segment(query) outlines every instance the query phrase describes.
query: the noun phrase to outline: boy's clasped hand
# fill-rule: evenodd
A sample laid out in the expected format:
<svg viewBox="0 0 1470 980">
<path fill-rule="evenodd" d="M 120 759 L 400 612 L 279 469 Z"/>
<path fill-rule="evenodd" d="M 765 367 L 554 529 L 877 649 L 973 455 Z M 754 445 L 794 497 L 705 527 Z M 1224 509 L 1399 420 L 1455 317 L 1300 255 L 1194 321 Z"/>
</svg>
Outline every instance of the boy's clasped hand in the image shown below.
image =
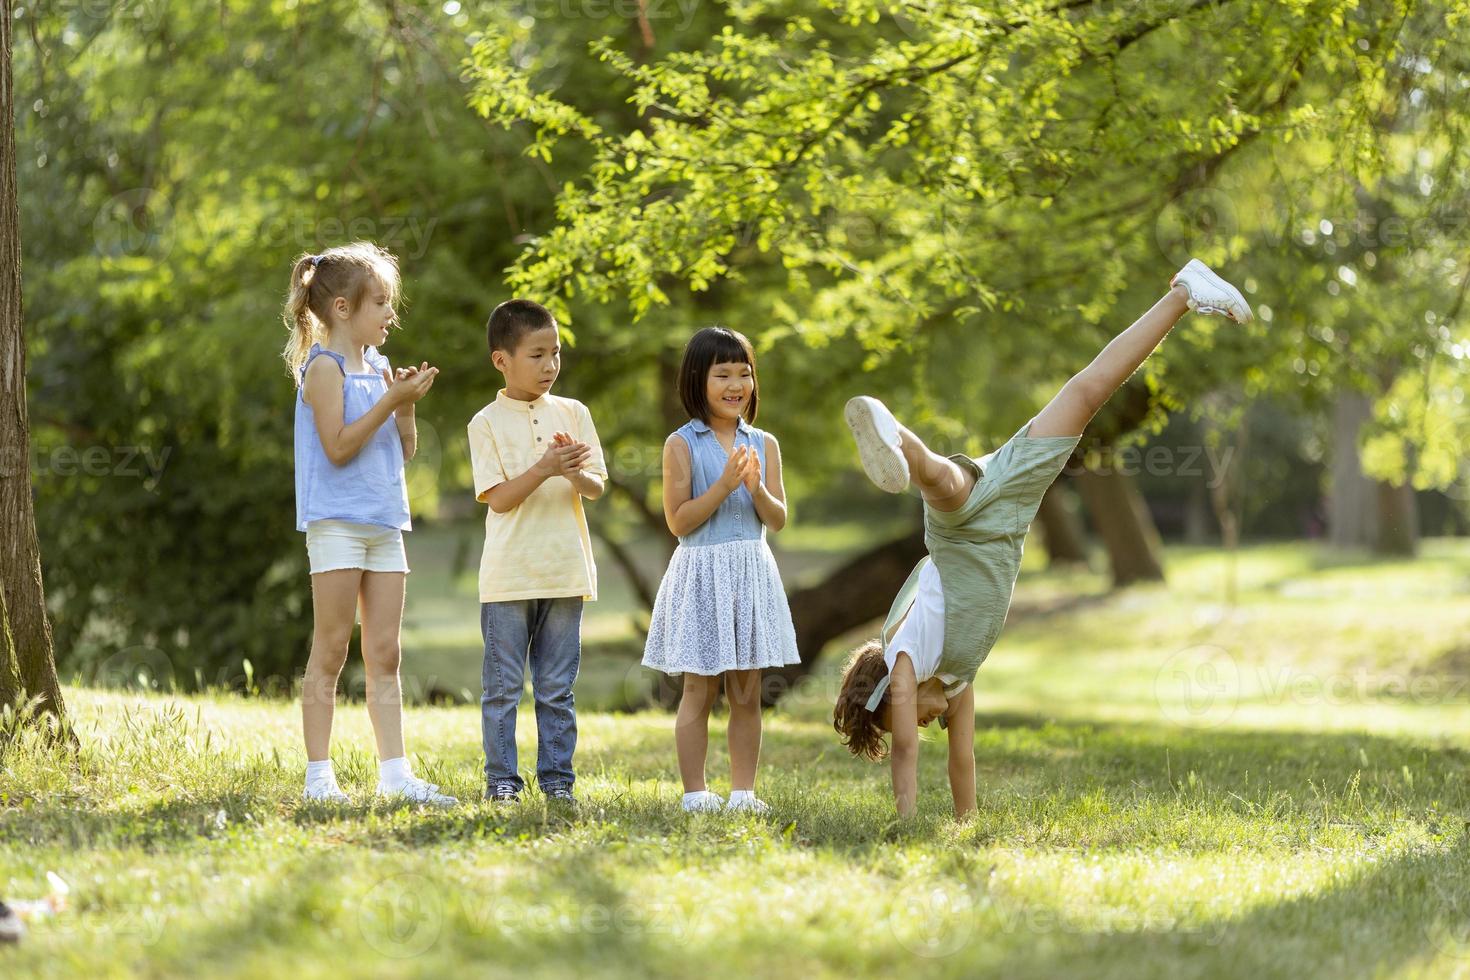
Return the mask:
<svg viewBox="0 0 1470 980">
<path fill-rule="evenodd" d="M 559 431 L 553 435 L 552 444 L 540 460 L 539 465 L 552 475 L 560 475 L 569 478 L 579 472 L 591 461 L 592 449 L 587 443 L 575 440 L 567 432 Z"/>
</svg>

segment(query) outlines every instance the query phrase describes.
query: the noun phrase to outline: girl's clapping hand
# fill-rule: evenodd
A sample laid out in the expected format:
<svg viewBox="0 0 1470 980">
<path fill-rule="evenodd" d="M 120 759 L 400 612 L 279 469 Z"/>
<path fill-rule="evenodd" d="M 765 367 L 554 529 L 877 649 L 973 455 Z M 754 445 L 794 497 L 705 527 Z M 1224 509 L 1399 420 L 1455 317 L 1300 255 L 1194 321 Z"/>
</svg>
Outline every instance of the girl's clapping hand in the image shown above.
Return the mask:
<svg viewBox="0 0 1470 980">
<path fill-rule="evenodd" d="M 380 371 L 388 388 L 388 397 L 394 398 L 399 405 L 411 405 L 426 395 L 438 373 L 438 368 L 430 366 L 426 361 L 418 367 L 399 367 L 391 376 L 387 368 Z"/>
<path fill-rule="evenodd" d="M 743 447 L 746 451 L 746 462 L 742 474 L 742 480 L 749 493 L 754 497 L 760 485 L 761 471 L 759 456 L 753 447 Z"/>
</svg>

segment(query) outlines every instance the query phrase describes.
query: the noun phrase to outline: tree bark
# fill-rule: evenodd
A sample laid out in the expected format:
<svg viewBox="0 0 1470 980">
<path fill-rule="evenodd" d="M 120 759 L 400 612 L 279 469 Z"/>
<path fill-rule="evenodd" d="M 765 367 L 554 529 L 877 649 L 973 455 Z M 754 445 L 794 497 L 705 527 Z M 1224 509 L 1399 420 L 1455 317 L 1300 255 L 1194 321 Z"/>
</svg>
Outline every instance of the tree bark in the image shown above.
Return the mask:
<svg viewBox="0 0 1470 980">
<path fill-rule="evenodd" d="M 32 496 L 22 310 L 20 235 L 17 190 L 11 26 L 14 22 L 11 0 L 0 0 L 0 153 L 0 589 L 4 594 L 4 617 L 10 640 L 4 644 L 18 677 L 26 696 L 41 698 L 40 707 L 63 719 L 64 708 L 55 668 L 51 633 L 46 614 Z"/>
<path fill-rule="evenodd" d="M 886 615 L 896 594 L 917 562 L 927 553 L 922 529 L 902 537 L 888 541 L 857 556 L 835 570 L 819 584 L 790 592 L 789 599 L 801 664 L 765 671 L 763 703 L 768 706 L 776 702 L 812 671 L 826 645 L 836 637 Z"/>
<path fill-rule="evenodd" d="M 1104 468 L 1083 468 L 1076 476 L 1077 484 L 1093 524 L 1109 555 L 1114 588 L 1144 581 L 1164 581 L 1164 576 L 1159 535 L 1142 497 L 1132 479 L 1110 467 Z"/>
<path fill-rule="evenodd" d="M 1394 484 L 1378 482 L 1376 486 L 1377 522 L 1378 531 L 1374 543 L 1374 550 L 1376 554 L 1403 557 L 1414 557 L 1418 552 L 1418 515 L 1417 498 L 1413 489 L 1408 483 Z"/>
<path fill-rule="evenodd" d="M 1371 400 L 1361 392 L 1347 392 L 1339 396 L 1334 406 L 1333 425 L 1334 437 L 1331 493 L 1329 497 L 1329 540 L 1334 547 L 1369 548 L 1376 554 L 1394 556 L 1415 556 L 1418 546 L 1418 512 L 1416 495 L 1409 483 L 1393 484 L 1374 480 L 1363 473 L 1358 445 L 1361 428 L 1371 417 Z"/>
<path fill-rule="evenodd" d="M 1333 407 L 1333 454 L 1331 470 L 1331 488 L 1328 505 L 1329 542 L 1337 548 L 1370 548 L 1376 539 L 1378 514 L 1372 481 L 1363 474 L 1358 449 L 1358 437 L 1361 427 L 1370 417 L 1371 407 L 1367 397 L 1358 391 L 1345 391 L 1338 396 Z"/>
<path fill-rule="evenodd" d="M 1037 522 L 1041 528 L 1050 565 L 1086 564 L 1088 558 L 1082 526 L 1074 508 L 1071 494 L 1060 477 L 1048 490 L 1042 499 L 1037 515 Z"/>
</svg>

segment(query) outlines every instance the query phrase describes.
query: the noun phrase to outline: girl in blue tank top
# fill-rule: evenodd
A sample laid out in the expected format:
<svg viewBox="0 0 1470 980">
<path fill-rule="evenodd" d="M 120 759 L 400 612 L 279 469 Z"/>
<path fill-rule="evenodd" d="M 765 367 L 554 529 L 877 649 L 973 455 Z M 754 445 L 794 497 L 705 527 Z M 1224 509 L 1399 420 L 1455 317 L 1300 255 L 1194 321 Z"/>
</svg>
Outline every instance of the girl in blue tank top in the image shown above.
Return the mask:
<svg viewBox="0 0 1470 980">
<path fill-rule="evenodd" d="M 305 799 L 343 803 L 348 799 L 337 783 L 328 754 L 336 688 L 360 604 L 367 701 L 381 763 L 377 794 L 446 806 L 458 802 L 412 774 L 406 758 L 401 720 L 400 635 L 407 565 L 401 533 L 411 528 L 403 464 L 416 451 L 415 403 L 427 393 L 438 370 L 425 363 L 393 372 L 378 350 L 395 324 L 399 275 L 395 257 L 370 243 L 361 242 L 299 257 L 293 269 L 285 317 L 291 336 L 283 353 L 297 387 L 295 407 L 296 528 L 305 532 L 312 579 L 314 634 L 302 686 L 303 728 L 307 757 Z"/>
</svg>

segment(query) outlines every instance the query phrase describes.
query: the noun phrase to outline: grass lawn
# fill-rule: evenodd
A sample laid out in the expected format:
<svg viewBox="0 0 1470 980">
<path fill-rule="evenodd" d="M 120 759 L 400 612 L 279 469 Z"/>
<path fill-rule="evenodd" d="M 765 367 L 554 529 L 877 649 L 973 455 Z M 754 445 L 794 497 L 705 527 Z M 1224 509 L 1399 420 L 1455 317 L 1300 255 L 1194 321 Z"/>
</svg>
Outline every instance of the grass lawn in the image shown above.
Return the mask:
<svg viewBox="0 0 1470 980">
<path fill-rule="evenodd" d="M 668 714 L 581 711 L 578 816 L 549 813 L 536 793 L 506 810 L 479 801 L 481 754 L 475 705 L 410 707 L 406 725 L 418 771 L 470 802 L 444 813 L 372 802 L 371 733 L 361 704 L 339 707 L 333 757 L 352 806 L 303 806 L 298 709 L 291 702 L 68 689 L 81 749 L 67 758 L 26 737 L 5 749 L 0 784 L 0 895 L 36 898 L 50 869 L 71 883 L 73 908 L 0 955 L 0 976 L 267 975 L 837 976 L 914 971 L 936 976 L 1240 977 L 1470 976 L 1470 541 L 1431 541 L 1415 563 L 1372 562 L 1297 544 L 1246 548 L 1233 562 L 1214 551 L 1171 550 L 1169 585 L 1109 594 L 1096 573 L 1024 573 L 1011 623 L 977 680 L 979 813 L 962 824 L 951 819 L 942 736 L 921 748 L 919 817 L 897 824 L 884 768 L 846 757 L 829 727 L 837 643 L 811 683 L 768 714 L 759 787 L 772 816 L 682 815 Z M 466 613 L 413 598 L 412 629 L 444 629 L 449 657 Z M 721 718 L 714 721 L 709 770 L 713 789 L 729 788 Z M 534 761 L 534 723 L 522 710 L 522 765 Z M 1221 601 L 1232 564 L 1238 601 Z M 477 667 L 471 593 L 468 655 Z M 443 603 L 465 601 L 440 582 Z"/>
</svg>

